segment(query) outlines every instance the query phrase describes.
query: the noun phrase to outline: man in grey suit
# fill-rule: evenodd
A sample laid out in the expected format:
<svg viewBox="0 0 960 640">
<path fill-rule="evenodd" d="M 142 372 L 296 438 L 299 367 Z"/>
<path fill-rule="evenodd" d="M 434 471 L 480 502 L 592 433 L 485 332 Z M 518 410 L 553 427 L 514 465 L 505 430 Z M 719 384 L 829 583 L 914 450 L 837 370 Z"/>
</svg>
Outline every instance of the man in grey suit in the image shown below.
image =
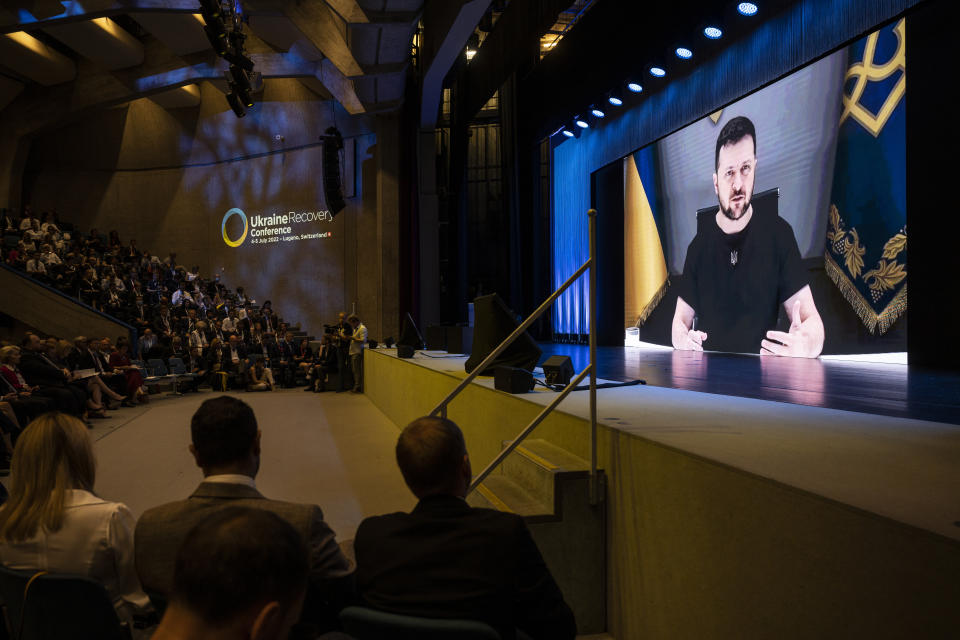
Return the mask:
<svg viewBox="0 0 960 640">
<path fill-rule="evenodd" d="M 256 488 L 255 479 L 260 463 L 260 432 L 252 409 L 241 400 L 227 396 L 205 400 L 191 420 L 191 451 L 205 478 L 188 499 L 159 506 L 146 511 L 137 522 L 135 537 L 135 554 L 137 570 L 144 589 L 161 608 L 173 590 L 174 562 L 178 549 L 190 530 L 205 517 L 220 509 L 236 506 L 259 508 L 271 511 L 290 523 L 306 542 L 309 553 L 309 587 L 302 621 L 317 629 L 323 630 L 335 627 L 337 610 L 352 600 L 352 567 L 337 543 L 334 533 L 324 520 L 321 509 L 315 505 L 284 502 L 265 498 Z"/>
</svg>

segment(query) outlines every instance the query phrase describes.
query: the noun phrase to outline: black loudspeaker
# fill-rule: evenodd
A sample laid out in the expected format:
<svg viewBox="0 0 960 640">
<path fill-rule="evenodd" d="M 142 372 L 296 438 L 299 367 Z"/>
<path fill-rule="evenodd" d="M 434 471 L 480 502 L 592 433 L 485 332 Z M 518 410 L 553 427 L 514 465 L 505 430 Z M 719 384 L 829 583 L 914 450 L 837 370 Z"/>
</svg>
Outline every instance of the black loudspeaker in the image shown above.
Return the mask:
<svg viewBox="0 0 960 640">
<path fill-rule="evenodd" d="M 494 380 L 496 389 L 502 391 L 506 391 L 512 394 L 526 393 L 532 390 L 534 386 L 534 379 L 532 373 L 524 369 L 504 366 L 500 366 L 494 369 Z"/>
<path fill-rule="evenodd" d="M 544 372 L 546 384 L 555 385 L 559 384 L 564 386 L 568 385 L 574 374 L 574 370 L 570 356 L 555 355 L 550 357 L 543 363 L 542 368 Z"/>
<path fill-rule="evenodd" d="M 426 328 L 426 348 L 430 350 L 446 350 L 446 327 L 438 325 L 431 325 Z"/>
<path fill-rule="evenodd" d="M 456 354 L 468 354 L 472 351 L 473 335 L 473 328 L 469 327 L 454 326 L 446 328 L 446 349 L 449 353 Z"/>
<path fill-rule="evenodd" d="M 474 302 L 474 332 L 471 356 L 465 364 L 466 373 L 470 373 L 507 337 L 516 329 L 518 325 L 512 313 L 496 293 L 476 298 Z M 516 367 L 532 371 L 543 352 L 527 332 L 519 337 L 479 375 L 493 375 L 493 370 L 499 366 Z"/>
<path fill-rule="evenodd" d="M 414 346 L 399 344 L 397 346 L 397 354 L 399 358 L 413 358 L 414 356 L 415 350 Z"/>
<path fill-rule="evenodd" d="M 397 342 L 398 345 L 404 345 L 413 347 L 415 349 L 423 349 L 424 345 L 424 341 L 417 328 L 410 314 L 407 313 L 404 319 L 401 334 Z"/>
<path fill-rule="evenodd" d="M 334 215 L 341 211 L 346 205 L 341 187 L 339 151 L 343 148 L 343 141 L 340 133 L 335 127 L 329 127 L 321 138 L 323 142 L 323 178 L 325 199 L 328 210 Z"/>
</svg>

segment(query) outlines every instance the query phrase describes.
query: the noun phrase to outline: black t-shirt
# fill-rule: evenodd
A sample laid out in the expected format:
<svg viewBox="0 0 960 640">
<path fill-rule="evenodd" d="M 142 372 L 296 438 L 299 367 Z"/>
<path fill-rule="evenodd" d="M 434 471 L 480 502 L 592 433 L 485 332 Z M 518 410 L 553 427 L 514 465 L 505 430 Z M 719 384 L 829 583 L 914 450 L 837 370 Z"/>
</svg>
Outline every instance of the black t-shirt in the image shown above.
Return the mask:
<svg viewBox="0 0 960 640">
<path fill-rule="evenodd" d="M 755 202 L 753 216 L 745 229 L 737 234 L 725 234 L 716 223 L 715 212 L 705 212 L 699 216 L 697 234 L 688 247 L 679 294 L 696 312 L 696 329 L 709 335 L 703 345 L 706 350 L 746 353 L 759 353 L 766 332 L 776 328 L 780 305 L 809 282 L 802 265 L 798 246 L 791 226 L 770 207 L 757 206 Z"/>
</svg>

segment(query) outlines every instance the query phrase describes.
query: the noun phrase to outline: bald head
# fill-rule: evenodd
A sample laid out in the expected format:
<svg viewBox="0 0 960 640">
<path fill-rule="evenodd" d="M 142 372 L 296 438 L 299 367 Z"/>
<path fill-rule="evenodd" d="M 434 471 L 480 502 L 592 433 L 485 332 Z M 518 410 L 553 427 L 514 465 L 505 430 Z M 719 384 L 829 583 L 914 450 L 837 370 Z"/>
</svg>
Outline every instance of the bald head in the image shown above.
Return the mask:
<svg viewBox="0 0 960 640">
<path fill-rule="evenodd" d="M 422 417 L 409 424 L 401 434 L 396 447 L 397 462 L 406 483 L 411 490 L 418 498 L 440 494 L 465 496 L 472 475 L 462 433 L 457 425 L 448 419 L 436 417 Z"/>
</svg>

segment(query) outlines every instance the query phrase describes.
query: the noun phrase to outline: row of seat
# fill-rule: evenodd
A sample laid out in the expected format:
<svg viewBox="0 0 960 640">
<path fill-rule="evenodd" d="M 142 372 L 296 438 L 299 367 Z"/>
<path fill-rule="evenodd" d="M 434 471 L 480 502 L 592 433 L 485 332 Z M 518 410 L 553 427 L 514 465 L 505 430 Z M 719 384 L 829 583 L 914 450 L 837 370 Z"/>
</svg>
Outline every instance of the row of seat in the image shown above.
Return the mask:
<svg viewBox="0 0 960 640">
<path fill-rule="evenodd" d="M 5 632 L 14 640 L 131 640 L 132 632 L 128 625 L 120 621 L 105 588 L 98 582 L 85 577 L 37 572 L 17 571 L 0 567 L 0 596 L 3 602 L 6 623 L 0 631 L 0 638 Z M 393 614 L 353 605 L 343 610 L 339 616 L 345 632 L 358 640 L 378 640 L 385 637 L 394 640 L 439 640 L 453 638 L 464 640 L 500 640 L 499 634 L 490 626 L 477 621 L 433 619 Z"/>
</svg>

